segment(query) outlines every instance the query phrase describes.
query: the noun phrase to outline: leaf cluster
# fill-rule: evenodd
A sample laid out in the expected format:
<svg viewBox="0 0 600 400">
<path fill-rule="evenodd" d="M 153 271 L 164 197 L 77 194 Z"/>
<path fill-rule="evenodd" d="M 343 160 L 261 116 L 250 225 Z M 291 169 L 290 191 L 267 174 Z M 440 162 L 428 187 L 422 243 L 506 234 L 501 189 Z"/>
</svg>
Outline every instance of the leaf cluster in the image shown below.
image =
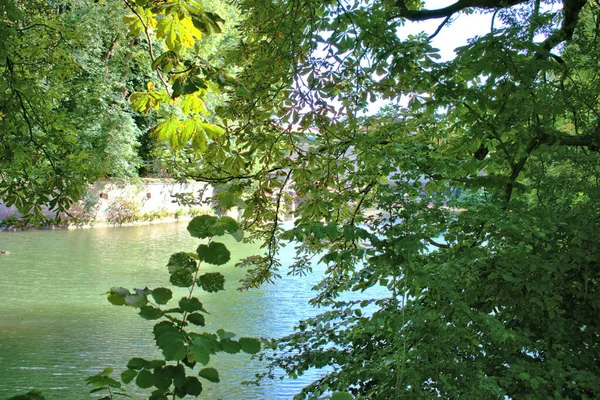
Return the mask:
<svg viewBox="0 0 600 400">
<path fill-rule="evenodd" d="M 233 354 L 240 353 L 257 354 L 261 349 L 261 341 L 255 338 L 242 337 L 236 340 L 236 334 L 219 329 L 215 334 L 195 331 L 193 327 L 205 327 L 207 311 L 200 300 L 193 294 L 196 287 L 210 294 L 224 290 L 225 278 L 220 272 L 212 272 L 202 273 L 201 266 L 203 262 L 214 265 L 225 265 L 230 259 L 230 254 L 224 244 L 213 241 L 213 237 L 220 236 L 228 233 L 238 240 L 242 239 L 243 234 L 235 220 L 228 217 L 218 217 L 203 215 L 194 218 L 188 225 L 188 230 L 192 236 L 203 239 L 209 239 L 209 244 L 200 244 L 195 253 L 178 252 L 171 256 L 167 265 L 171 283 L 176 287 L 188 289 L 189 293 L 180 299 L 175 306 L 167 306 L 174 296 L 173 290 L 165 287 L 128 290 L 121 287 L 113 287 L 108 293 L 108 301 L 114 305 L 133 307 L 139 309 L 139 314 L 143 319 L 159 321 L 154 325 L 153 332 L 157 347 L 162 351 L 163 359 L 149 360 L 141 358 L 132 358 L 121 375 L 122 382 L 126 384 L 133 382 L 141 389 L 153 389 L 150 399 L 165 399 L 169 396 L 181 398 L 200 395 L 203 389 L 202 382 L 198 377 L 215 383 L 220 381 L 217 369 L 210 367 L 201 368 L 196 377 L 189 373 L 198 365 L 207 366 L 212 355 L 222 352 Z M 91 383 L 96 384 L 100 390 L 106 387 L 121 388 L 112 381 L 106 381 L 106 374 L 88 378 Z"/>
</svg>

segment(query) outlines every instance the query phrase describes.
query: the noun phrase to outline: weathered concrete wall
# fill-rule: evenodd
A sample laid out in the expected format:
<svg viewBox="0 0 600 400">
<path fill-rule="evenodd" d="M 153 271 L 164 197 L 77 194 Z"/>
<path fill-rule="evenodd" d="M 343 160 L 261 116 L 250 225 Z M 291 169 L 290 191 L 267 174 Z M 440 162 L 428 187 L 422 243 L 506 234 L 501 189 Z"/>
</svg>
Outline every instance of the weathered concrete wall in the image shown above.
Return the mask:
<svg viewBox="0 0 600 400">
<path fill-rule="evenodd" d="M 199 191 L 204 190 L 204 198 L 208 197 L 212 195 L 212 188 L 206 188 L 206 184 L 195 182 L 182 183 L 170 180 L 146 179 L 142 179 L 140 184 L 98 183 L 91 188 L 91 192 L 99 199 L 99 205 L 97 219 L 105 219 L 107 211 L 111 203 L 119 198 L 124 199 L 133 200 L 139 204 L 142 214 L 164 210 L 174 213 L 178 209 L 182 209 L 183 207 L 174 202 L 174 195 L 184 193 L 192 193 L 197 195 Z"/>
<path fill-rule="evenodd" d="M 94 219 L 98 221 L 105 221 L 110 206 L 116 201 L 125 200 L 135 202 L 139 207 L 139 211 L 143 214 L 164 211 L 174 213 L 179 209 L 187 209 L 174 202 L 174 194 L 191 193 L 197 196 L 200 191 L 204 191 L 204 198 L 212 196 L 212 188 L 204 183 L 194 182 L 181 183 L 173 180 L 147 178 L 149 179 L 141 179 L 137 182 L 126 182 L 110 181 L 98 182 L 91 186 L 87 195 L 79 203 L 74 205 L 70 211 L 73 216 L 86 219 Z M 15 207 L 7 207 L 0 201 L 0 220 L 12 215 L 19 215 Z M 50 217 L 56 216 L 49 211 L 45 214 Z"/>
</svg>

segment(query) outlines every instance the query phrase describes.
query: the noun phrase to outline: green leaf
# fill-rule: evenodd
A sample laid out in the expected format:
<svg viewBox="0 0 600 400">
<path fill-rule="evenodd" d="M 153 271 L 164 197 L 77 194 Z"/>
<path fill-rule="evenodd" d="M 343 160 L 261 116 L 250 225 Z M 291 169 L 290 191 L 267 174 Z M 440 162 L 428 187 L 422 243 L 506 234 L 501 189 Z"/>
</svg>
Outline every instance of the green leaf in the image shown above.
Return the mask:
<svg viewBox="0 0 600 400">
<path fill-rule="evenodd" d="M 537 390 L 539 387 L 540 383 L 539 379 L 534 377 L 530 380 L 530 384 L 532 388 L 532 389 Z"/>
<path fill-rule="evenodd" d="M 213 140 L 222 135 L 226 132 L 224 129 L 215 125 L 207 123 L 202 123 L 201 125 L 207 134 L 209 138 Z"/>
<path fill-rule="evenodd" d="M 166 361 L 178 361 L 182 360 L 186 357 L 187 351 L 183 334 L 169 321 L 164 321 L 155 325 L 154 330 L 155 339 L 158 346 L 162 351 Z"/>
<path fill-rule="evenodd" d="M 126 304 L 125 298 L 126 297 L 120 294 L 110 293 L 109 293 L 107 297 L 108 301 L 113 305 L 122 306 Z"/>
<path fill-rule="evenodd" d="M 170 275 L 170 282 L 174 285 L 180 287 L 190 287 L 193 283 L 193 275 L 197 269 L 197 261 L 187 253 L 181 252 L 172 255 L 167 265 Z"/>
<path fill-rule="evenodd" d="M 162 348 L 163 354 L 167 361 L 180 361 L 184 359 L 187 355 L 187 349 L 183 341 L 173 341 L 166 345 Z"/>
<path fill-rule="evenodd" d="M 164 366 L 166 365 L 166 361 L 164 360 L 153 360 L 149 361 L 149 369 L 159 368 Z"/>
<path fill-rule="evenodd" d="M 522 373 L 519 373 L 518 377 L 523 380 L 528 380 L 530 379 L 530 375 L 529 374 L 525 372 L 520 372 Z"/>
<path fill-rule="evenodd" d="M 166 52 L 158 56 L 152 64 L 152 70 L 156 70 L 160 67 L 164 73 L 168 73 L 174 66 L 178 66 L 180 64 L 180 60 L 179 56 L 176 52 L 172 51 L 166 51 Z"/>
<path fill-rule="evenodd" d="M 228 332 L 223 329 L 218 329 L 216 332 L 218 336 L 221 340 L 231 339 L 236 336 L 236 334 L 232 332 Z"/>
<path fill-rule="evenodd" d="M 241 346 L 239 342 L 233 340 L 227 339 L 225 340 L 221 340 L 221 344 L 224 352 L 231 354 L 235 354 L 240 352 L 241 350 Z"/>
<path fill-rule="evenodd" d="M 121 287 L 113 287 L 110 289 L 110 293 L 117 294 L 121 295 L 126 296 L 131 294 L 129 290 L 125 288 Z"/>
<path fill-rule="evenodd" d="M 180 252 L 174 254 L 171 256 L 167 265 L 169 272 L 172 273 L 183 269 L 193 271 L 195 271 L 197 267 L 197 263 L 195 259 L 188 254 L 184 252 Z"/>
<path fill-rule="evenodd" d="M 121 379 L 123 383 L 128 384 L 136 378 L 138 374 L 138 371 L 131 369 L 125 369 L 121 374 Z"/>
<path fill-rule="evenodd" d="M 191 236 L 203 239 L 214 236 L 219 236 L 224 234 L 224 228 L 218 224 L 218 218 L 213 216 L 205 215 L 201 215 L 193 218 L 188 225 L 187 229 L 191 235 Z"/>
<path fill-rule="evenodd" d="M 132 295 L 128 289 L 121 287 L 112 287 L 108 293 L 108 300 L 111 304 L 119 306 L 126 305 L 127 303 L 126 297 Z"/>
<path fill-rule="evenodd" d="M 167 389 L 171 386 L 172 378 L 171 371 L 167 368 L 159 368 L 154 368 L 154 382 L 155 380 L 154 386 L 160 389 Z"/>
<path fill-rule="evenodd" d="M 170 299 L 172 298 L 173 294 L 171 290 L 167 288 L 164 288 L 160 287 L 162 288 L 157 288 L 152 291 L 152 296 L 157 304 L 161 304 L 162 305 L 167 304 Z"/>
<path fill-rule="evenodd" d="M 334 392 L 331 397 L 331 400 L 352 400 L 353 398 L 353 397 L 350 393 L 346 392 Z"/>
<path fill-rule="evenodd" d="M 176 137 L 179 131 L 180 121 L 176 117 L 172 116 L 170 118 L 162 120 L 153 130 L 153 134 L 156 135 L 157 139 L 161 141 L 169 141 L 170 143 L 172 137 Z"/>
<path fill-rule="evenodd" d="M 131 106 L 134 111 L 146 113 L 155 108 L 155 105 L 152 98 L 150 93 L 146 92 L 135 92 L 137 93 L 132 93 L 129 99 Z"/>
<path fill-rule="evenodd" d="M 160 310 L 152 306 L 142 306 L 140 310 L 139 315 L 143 318 L 149 320 L 153 320 L 161 318 L 163 316 L 163 312 Z"/>
<path fill-rule="evenodd" d="M 139 369 L 148 368 L 150 364 L 147 360 L 140 358 L 133 358 L 127 363 L 127 368 L 136 370 Z"/>
<path fill-rule="evenodd" d="M 201 383 L 197 378 L 193 377 L 186 377 L 184 386 L 186 391 L 188 395 L 197 396 L 199 396 L 202 392 L 203 388 Z"/>
<path fill-rule="evenodd" d="M 209 292 L 217 292 L 224 289 L 225 278 L 222 274 L 218 273 L 207 273 L 198 277 L 196 282 L 204 291 Z"/>
<path fill-rule="evenodd" d="M 205 105 L 198 93 L 194 93 L 185 96 L 181 102 L 182 111 L 186 114 L 194 114 L 201 113 L 205 115 L 209 115 L 209 111 L 207 110 Z M 195 118 L 185 120 L 184 125 L 193 124 L 192 129 L 195 131 L 201 129 L 203 134 L 204 131 L 199 124 L 196 124 L 202 120 Z M 191 134 L 187 139 L 191 138 Z"/>
<path fill-rule="evenodd" d="M 222 265 L 227 263 L 230 259 L 231 254 L 227 248 L 223 243 L 216 242 L 212 242 L 208 245 L 200 245 L 197 249 L 197 253 L 201 260 L 214 265 Z"/>
<path fill-rule="evenodd" d="M 227 216 L 222 216 L 219 221 L 221 225 L 222 225 L 226 232 L 230 233 L 230 234 L 240 230 L 240 228 L 237 222 L 232 218 Z"/>
<path fill-rule="evenodd" d="M 168 389 L 155 389 L 151 394 L 149 398 L 148 396 L 148 400 L 171 400 L 167 396 L 167 394 L 170 394 Z"/>
<path fill-rule="evenodd" d="M 211 382 L 217 383 L 220 382 L 218 371 L 214 368 L 204 368 L 199 371 L 199 376 L 208 380 Z"/>
<path fill-rule="evenodd" d="M 144 389 L 154 386 L 154 378 L 153 373 L 145 369 L 140 371 L 135 381 L 137 386 Z"/>
<path fill-rule="evenodd" d="M 174 286 L 181 287 L 190 287 L 193 283 L 193 273 L 188 270 L 179 270 L 172 274 L 171 275 L 169 280 Z"/>
<path fill-rule="evenodd" d="M 232 233 L 231 232 L 232 238 L 233 236 L 235 240 L 239 242 L 243 240 L 244 236 L 244 232 L 242 230 L 238 230 Z"/>
<path fill-rule="evenodd" d="M 184 366 L 180 364 L 175 366 L 171 365 L 167 367 L 171 372 L 173 379 L 173 383 L 176 388 L 180 388 L 184 387 L 185 383 L 185 370 Z"/>
<path fill-rule="evenodd" d="M 199 313 L 192 313 L 187 316 L 187 320 L 191 323 L 198 326 L 205 326 L 205 316 Z"/>
<path fill-rule="evenodd" d="M 191 313 L 197 311 L 201 311 L 205 313 L 207 313 L 202 304 L 195 296 L 190 299 L 183 297 L 179 302 L 179 307 L 184 311 L 190 312 Z"/>
<path fill-rule="evenodd" d="M 259 340 L 254 338 L 240 338 L 239 341 L 242 351 L 243 351 L 249 354 L 255 354 L 261 351 L 261 344 Z"/>
<path fill-rule="evenodd" d="M 229 191 L 227 191 L 220 195 L 218 199 L 220 206 L 225 209 L 228 210 L 234 206 L 236 201 L 237 197 L 236 193 L 233 193 Z"/>
<path fill-rule="evenodd" d="M 204 365 L 208 364 L 210 360 L 210 351 L 202 346 L 191 346 L 188 356 L 188 359 L 193 362 L 198 362 Z"/>
</svg>

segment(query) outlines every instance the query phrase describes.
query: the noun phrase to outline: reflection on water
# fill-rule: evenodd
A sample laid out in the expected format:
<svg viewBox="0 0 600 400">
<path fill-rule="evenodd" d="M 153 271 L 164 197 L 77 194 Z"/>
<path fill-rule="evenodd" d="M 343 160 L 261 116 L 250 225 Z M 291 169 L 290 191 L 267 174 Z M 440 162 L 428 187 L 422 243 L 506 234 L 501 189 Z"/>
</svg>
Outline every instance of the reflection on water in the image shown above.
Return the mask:
<svg viewBox="0 0 600 400">
<path fill-rule="evenodd" d="M 89 397 L 83 378 L 110 365 L 120 372 L 132 356 L 151 358 L 158 355 L 151 332 L 154 323 L 140 318 L 132 308 L 110 306 L 104 294 L 111 286 L 138 287 L 156 287 L 169 284 L 165 265 L 170 255 L 176 251 L 194 251 L 200 241 L 190 237 L 183 223 L 120 228 L 101 228 L 89 230 L 20 232 L 0 235 L 0 248 L 10 250 L 11 255 L 0 257 L 0 305 L 0 399 L 34 388 L 42 390 L 48 399 L 84 399 Z M 222 272 L 228 280 L 225 291 L 213 294 L 197 293 L 211 314 L 207 319 L 209 332 L 221 328 L 246 336 L 276 337 L 290 333 L 297 320 L 317 313 L 306 303 L 311 296 L 310 289 L 316 282 L 316 274 L 301 278 L 286 277 L 276 284 L 245 292 L 234 290 L 243 273 L 230 265 L 210 268 Z M 259 362 L 247 356 L 221 355 L 210 360 L 221 374 L 221 384 L 205 384 L 205 398 L 242 399 L 288 399 L 316 376 L 306 375 L 299 381 L 274 381 L 259 387 L 241 385 L 242 381 L 251 378 L 260 368 Z M 246 256 L 258 251 L 256 246 L 239 244 L 231 240 L 223 239 L 235 258 Z M 134 398 L 144 398 L 139 392 Z"/>
</svg>

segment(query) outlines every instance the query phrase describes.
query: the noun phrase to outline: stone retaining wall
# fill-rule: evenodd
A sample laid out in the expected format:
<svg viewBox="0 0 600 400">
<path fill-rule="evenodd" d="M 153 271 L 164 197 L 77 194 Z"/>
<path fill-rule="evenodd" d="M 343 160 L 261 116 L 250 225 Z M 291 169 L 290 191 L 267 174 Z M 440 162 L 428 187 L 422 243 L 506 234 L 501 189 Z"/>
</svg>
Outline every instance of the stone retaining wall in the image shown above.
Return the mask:
<svg viewBox="0 0 600 400">
<path fill-rule="evenodd" d="M 75 217 L 89 220 L 106 221 L 112 205 L 124 203 L 136 204 L 141 214 L 168 212 L 171 216 L 179 210 L 185 212 L 187 208 L 174 202 L 174 196 L 177 194 L 192 193 L 196 195 L 203 190 L 203 198 L 212 196 L 212 188 L 204 183 L 192 181 L 184 183 L 167 179 L 159 179 L 145 178 L 135 182 L 113 181 L 98 182 L 90 186 L 89 190 L 86 196 L 71 208 L 70 214 Z M 15 207 L 7 207 L 0 201 L 0 220 L 15 215 L 20 216 Z M 51 211 L 45 211 L 46 217 L 56 217 L 55 213 Z"/>
</svg>

